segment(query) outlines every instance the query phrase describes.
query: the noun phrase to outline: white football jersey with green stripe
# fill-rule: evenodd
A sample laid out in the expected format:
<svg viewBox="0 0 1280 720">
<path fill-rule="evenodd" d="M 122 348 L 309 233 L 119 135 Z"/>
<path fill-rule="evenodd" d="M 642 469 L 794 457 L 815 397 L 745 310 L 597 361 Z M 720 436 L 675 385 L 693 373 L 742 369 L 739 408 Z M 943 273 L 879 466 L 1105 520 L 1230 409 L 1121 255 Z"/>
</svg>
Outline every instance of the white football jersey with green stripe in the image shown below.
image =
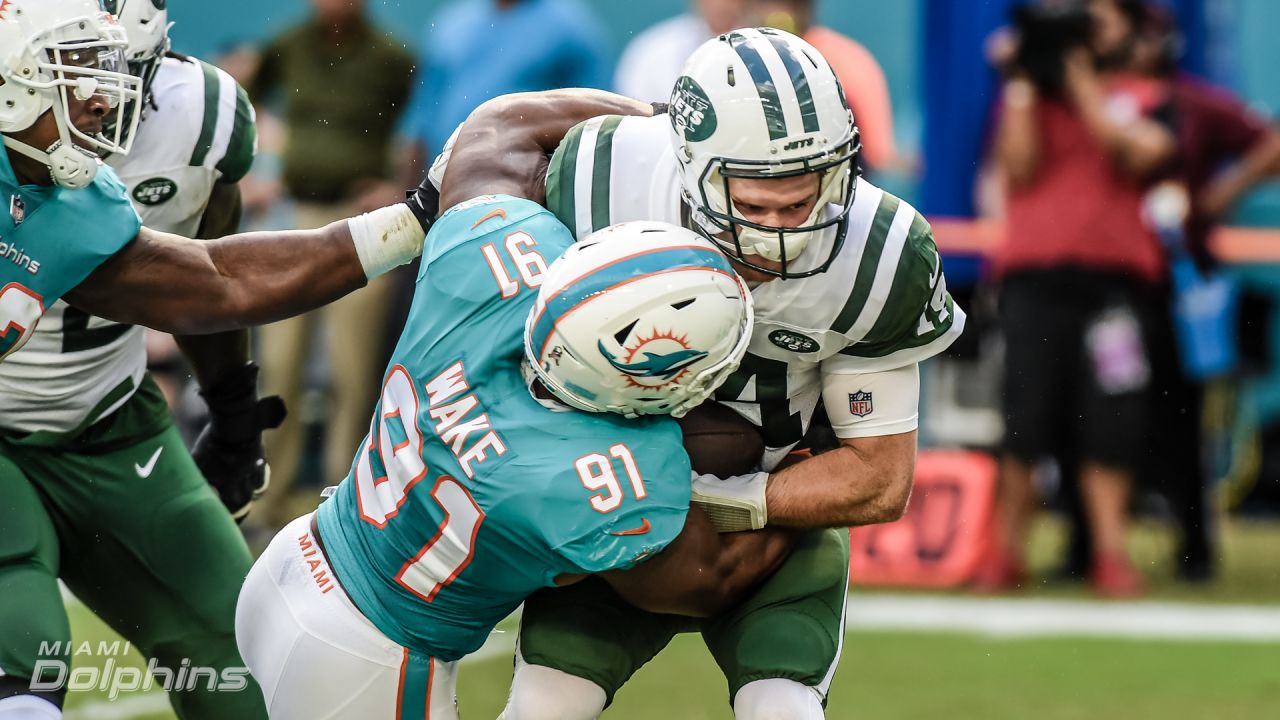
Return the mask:
<svg viewBox="0 0 1280 720">
<path fill-rule="evenodd" d="M 196 233 L 215 182 L 236 182 L 248 172 L 256 150 L 255 114 L 243 89 L 223 71 L 196 59 L 180 60 L 165 58 L 152 84 L 155 105 L 147 109 L 129 155 L 108 160 L 126 187 L 145 227 L 190 237 Z M 0 427 L 11 431 L 69 433 L 98 420 L 121 406 L 139 385 L 146 367 L 143 329 L 94 317 L 59 300 L 46 312 L 27 344 L 0 364 Z"/>
<path fill-rule="evenodd" d="M 803 278 L 770 281 L 753 289 L 757 321 L 749 353 L 738 372 L 717 392 L 717 398 L 761 426 L 768 449 L 764 466 L 769 469 L 802 439 L 822 392 L 823 374 L 875 373 L 911 365 L 945 350 L 963 330 L 965 315 L 950 297 L 929 225 L 913 207 L 863 180 L 858 180 L 845 239 L 834 263 L 826 272 Z M 664 115 L 650 118 L 609 116 L 590 119 L 572 129 L 553 156 L 548 174 L 547 205 L 581 239 L 596 229 L 620 222 L 649 219 L 690 226 L 681 196 L 679 173 L 669 139 L 669 120 Z M 811 240 L 804 253 L 827 257 L 836 236 L 834 228 Z"/>
</svg>

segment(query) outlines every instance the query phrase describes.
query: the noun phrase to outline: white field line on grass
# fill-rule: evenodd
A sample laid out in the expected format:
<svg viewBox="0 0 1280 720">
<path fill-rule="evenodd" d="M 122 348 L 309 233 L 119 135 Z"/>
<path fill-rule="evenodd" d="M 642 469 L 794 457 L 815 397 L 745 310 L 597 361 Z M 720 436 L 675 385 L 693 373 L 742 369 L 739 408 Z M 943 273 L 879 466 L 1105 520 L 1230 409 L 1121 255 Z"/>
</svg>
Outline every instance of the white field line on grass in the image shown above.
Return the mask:
<svg viewBox="0 0 1280 720">
<path fill-rule="evenodd" d="M 1083 600 L 1004 599 L 910 594 L 851 592 L 846 615 L 849 630 L 924 632 L 955 632 L 1005 638 L 1058 637 L 1086 637 L 1143 640 L 1212 641 L 1280 643 L 1280 606 L 1214 605 L 1148 601 L 1136 602 L 1107 602 Z M 163 711 L 169 706 L 162 691 L 143 694 L 131 694 L 114 701 L 98 700 L 80 705 L 66 714 L 67 720 L 122 720 Z M 465 664 L 513 655 L 516 631 L 495 631 L 479 650 L 463 660 Z M 67 602 L 79 604 L 70 594 L 64 595 Z"/>
<path fill-rule="evenodd" d="M 1158 640 L 1255 642 L 1280 643 L 1280 607 L 1237 605 L 1209 605 L 1153 601 L 1111 602 L 1080 600 L 1004 599 L 852 592 L 847 611 L 847 627 L 852 629 L 924 632 L 948 631 L 1000 637 L 1085 637 Z"/>
</svg>

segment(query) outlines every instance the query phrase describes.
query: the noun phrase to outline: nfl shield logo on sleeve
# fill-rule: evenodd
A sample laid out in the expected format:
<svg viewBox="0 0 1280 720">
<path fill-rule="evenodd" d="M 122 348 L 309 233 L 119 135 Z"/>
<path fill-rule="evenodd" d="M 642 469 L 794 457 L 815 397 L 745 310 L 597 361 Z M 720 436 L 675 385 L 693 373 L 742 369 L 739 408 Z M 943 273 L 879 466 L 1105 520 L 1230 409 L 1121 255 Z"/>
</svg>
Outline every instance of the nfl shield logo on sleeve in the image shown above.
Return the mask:
<svg viewBox="0 0 1280 720">
<path fill-rule="evenodd" d="M 21 197 L 17 195 L 11 196 L 10 213 L 15 226 L 22 224 L 25 219 L 25 204 Z"/>
<path fill-rule="evenodd" d="M 873 411 L 873 400 L 871 392 L 860 391 L 848 394 L 849 400 L 849 406 L 851 414 L 858 417 L 865 417 Z"/>
</svg>

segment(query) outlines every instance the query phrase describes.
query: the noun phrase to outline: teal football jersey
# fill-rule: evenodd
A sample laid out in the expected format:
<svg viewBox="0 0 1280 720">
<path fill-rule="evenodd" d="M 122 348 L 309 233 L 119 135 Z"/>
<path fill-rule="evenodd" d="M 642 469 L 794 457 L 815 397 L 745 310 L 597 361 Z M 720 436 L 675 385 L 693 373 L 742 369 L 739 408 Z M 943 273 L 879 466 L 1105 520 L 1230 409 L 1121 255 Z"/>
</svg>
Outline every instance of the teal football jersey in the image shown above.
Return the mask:
<svg viewBox="0 0 1280 720">
<path fill-rule="evenodd" d="M 390 364 L 371 428 L 346 479 L 318 511 L 319 531 L 338 579 L 362 613 L 385 635 L 407 648 L 451 661 L 478 649 L 495 624 L 512 612 L 529 594 L 567 573 L 591 573 L 630 566 L 665 547 L 682 530 L 690 499 L 690 466 L 678 424 L 667 416 L 628 420 L 614 414 L 567 411 L 535 400 L 522 370 L 524 328 L 543 270 L 573 242 L 565 227 L 541 206 L 525 200 L 496 196 L 476 199 L 452 209 L 435 224 L 428 237 L 410 314 Z"/>
<path fill-rule="evenodd" d="M 0 147 L 0 243 L 0 360 L 18 349 L 29 338 L 40 318 L 54 302 L 85 279 L 92 271 L 137 236 L 141 223 L 126 194 L 125 187 L 110 168 L 101 164 L 93 183 L 84 189 L 74 190 L 52 186 L 20 185 L 11 166 L 7 149 Z"/>
</svg>

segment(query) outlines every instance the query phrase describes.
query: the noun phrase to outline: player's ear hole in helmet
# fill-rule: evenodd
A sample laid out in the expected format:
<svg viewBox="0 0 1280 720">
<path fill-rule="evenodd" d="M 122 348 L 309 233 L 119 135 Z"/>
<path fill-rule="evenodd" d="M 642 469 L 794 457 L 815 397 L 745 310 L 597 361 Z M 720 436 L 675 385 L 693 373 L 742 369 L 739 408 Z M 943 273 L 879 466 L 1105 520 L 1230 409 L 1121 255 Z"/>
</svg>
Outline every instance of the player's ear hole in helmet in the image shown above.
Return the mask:
<svg viewBox="0 0 1280 720">
<path fill-rule="evenodd" d="M 749 343 L 754 316 L 750 293 L 721 252 L 697 233 L 665 223 L 635 222 L 605 227 L 567 250 L 546 272 L 525 328 L 526 358 L 537 378 L 561 401 L 580 410 L 618 413 L 629 417 L 652 414 L 680 416 L 706 399 L 737 367 Z"/>
<path fill-rule="evenodd" d="M 844 240 L 859 169 L 860 137 L 842 87 L 833 70 L 817 50 L 799 37 L 771 28 L 744 28 L 705 42 L 687 61 L 673 91 L 668 113 L 684 198 L 694 226 L 748 267 L 782 278 L 805 277 L 825 271 L 835 259 Z M 818 176 L 817 198 L 804 221 L 791 227 L 754 221 L 733 204 L 730 187 L 733 180 L 773 180 L 811 174 Z M 806 262 L 798 262 L 810 245 L 815 246 Z"/>
<path fill-rule="evenodd" d="M 97 172 L 97 153 L 128 153 L 137 123 L 142 81 L 127 73 L 124 51 L 128 43 L 124 32 L 111 15 L 101 10 L 96 0 L 2 0 L 0 7 L 0 127 L 7 148 L 47 165 L 53 182 L 61 187 L 80 188 L 90 184 Z M 82 130 L 73 124 L 73 110 L 96 98 L 108 105 L 108 114 L 122 114 L 116 122 Z M 32 128 L 45 113 L 52 113 L 58 136 L 46 147 L 35 147 L 12 136 Z M 86 124 L 97 118 L 87 116 Z"/>
</svg>

